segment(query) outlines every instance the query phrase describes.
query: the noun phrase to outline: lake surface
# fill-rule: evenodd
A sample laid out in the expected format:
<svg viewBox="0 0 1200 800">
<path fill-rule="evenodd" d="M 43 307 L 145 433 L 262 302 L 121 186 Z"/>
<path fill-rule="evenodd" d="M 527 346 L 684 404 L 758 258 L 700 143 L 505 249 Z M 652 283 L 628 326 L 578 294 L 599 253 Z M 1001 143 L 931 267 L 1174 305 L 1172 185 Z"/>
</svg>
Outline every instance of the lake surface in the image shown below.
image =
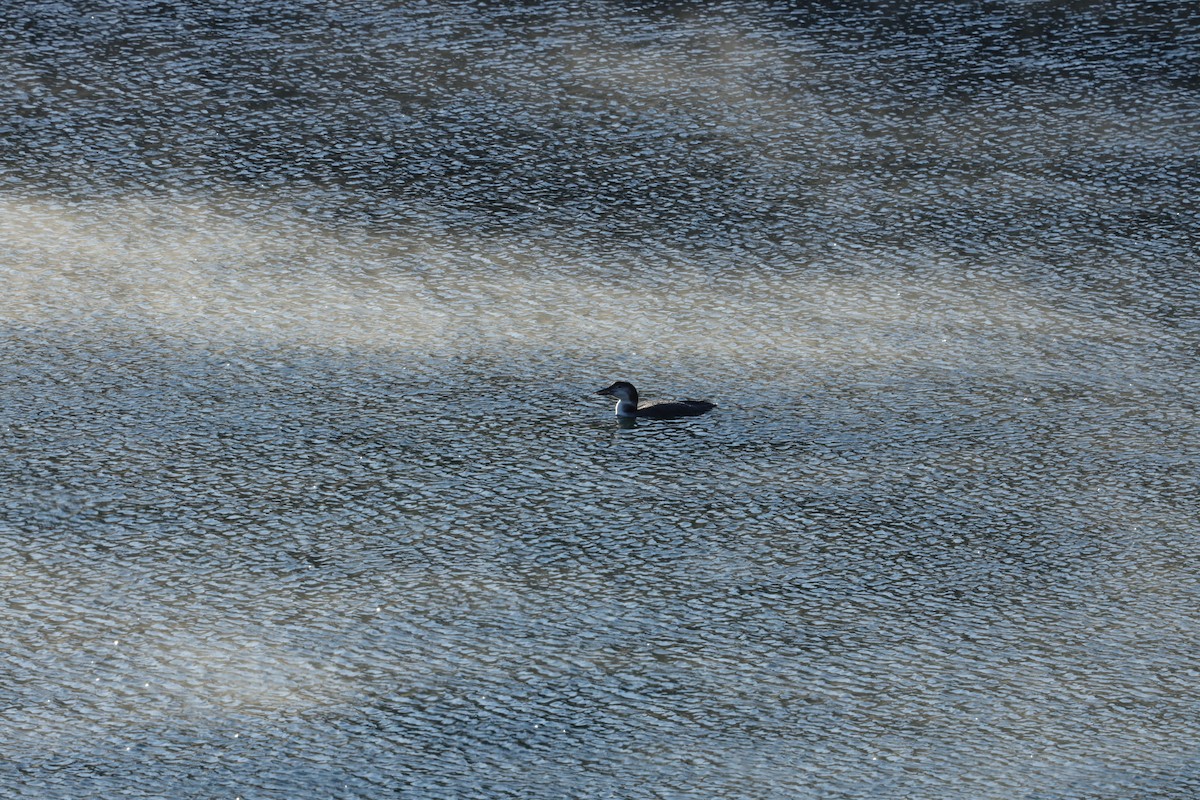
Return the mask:
<svg viewBox="0 0 1200 800">
<path fill-rule="evenodd" d="M 17 2 L 0 26 L 0 789 L 12 798 L 946 798 L 1063 800 L 1196 797 L 1200 792 L 1200 402 L 1200 8 L 1190 2 L 475 3 L 252 2 Z M 719 408 L 702 418 L 619 427 L 599 387 L 630 379 L 648 396 L 710 398 Z"/>
</svg>

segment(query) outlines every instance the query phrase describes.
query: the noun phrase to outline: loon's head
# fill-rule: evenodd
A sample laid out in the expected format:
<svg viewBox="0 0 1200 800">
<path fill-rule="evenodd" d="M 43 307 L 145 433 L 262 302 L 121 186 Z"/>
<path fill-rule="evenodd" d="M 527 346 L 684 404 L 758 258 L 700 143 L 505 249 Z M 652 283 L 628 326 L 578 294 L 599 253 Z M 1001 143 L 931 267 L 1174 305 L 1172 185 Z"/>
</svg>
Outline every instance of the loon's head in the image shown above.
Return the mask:
<svg viewBox="0 0 1200 800">
<path fill-rule="evenodd" d="M 617 398 L 616 416 L 635 416 L 638 405 L 638 392 L 631 383 L 624 381 L 618 381 L 607 387 L 597 391 L 597 394 L 612 396 Z"/>
<path fill-rule="evenodd" d="M 636 389 L 631 383 L 624 381 L 617 381 L 608 387 L 597 391 L 597 394 L 613 396 L 620 400 L 632 403 L 636 406 L 638 399 L 638 394 Z"/>
</svg>

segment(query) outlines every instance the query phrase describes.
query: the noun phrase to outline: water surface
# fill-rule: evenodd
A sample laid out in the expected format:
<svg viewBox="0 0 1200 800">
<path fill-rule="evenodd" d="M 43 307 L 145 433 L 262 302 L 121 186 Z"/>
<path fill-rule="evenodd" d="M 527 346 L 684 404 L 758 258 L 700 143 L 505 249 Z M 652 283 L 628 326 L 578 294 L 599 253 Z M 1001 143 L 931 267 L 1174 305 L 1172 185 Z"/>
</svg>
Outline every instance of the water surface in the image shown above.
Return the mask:
<svg viewBox="0 0 1200 800">
<path fill-rule="evenodd" d="M 710 4 L 258 3 L 19 4 L 0 29 L 1 442 L 0 783 L 9 797 L 1082 798 L 1188 797 L 1200 790 L 1197 538 L 1197 225 L 1200 20 L 1191 4 L 908 3 Z M 696 419 L 619 428 L 595 388 L 630 379 L 647 395 L 711 398 L 719 409 Z"/>
</svg>

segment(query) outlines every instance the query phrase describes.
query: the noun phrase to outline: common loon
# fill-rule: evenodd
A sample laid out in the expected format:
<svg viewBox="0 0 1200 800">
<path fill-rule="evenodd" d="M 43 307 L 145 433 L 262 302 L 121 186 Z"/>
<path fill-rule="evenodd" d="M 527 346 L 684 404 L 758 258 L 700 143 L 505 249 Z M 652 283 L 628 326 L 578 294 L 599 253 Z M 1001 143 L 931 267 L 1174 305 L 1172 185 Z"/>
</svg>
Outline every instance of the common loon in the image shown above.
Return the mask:
<svg viewBox="0 0 1200 800">
<path fill-rule="evenodd" d="M 638 408 L 638 392 L 630 382 L 618 381 L 608 387 L 597 391 L 597 394 L 612 396 L 617 398 L 615 413 L 617 417 L 630 418 L 668 419 L 701 415 L 714 408 L 715 404 L 705 401 L 691 400 L 657 403 Z"/>
</svg>

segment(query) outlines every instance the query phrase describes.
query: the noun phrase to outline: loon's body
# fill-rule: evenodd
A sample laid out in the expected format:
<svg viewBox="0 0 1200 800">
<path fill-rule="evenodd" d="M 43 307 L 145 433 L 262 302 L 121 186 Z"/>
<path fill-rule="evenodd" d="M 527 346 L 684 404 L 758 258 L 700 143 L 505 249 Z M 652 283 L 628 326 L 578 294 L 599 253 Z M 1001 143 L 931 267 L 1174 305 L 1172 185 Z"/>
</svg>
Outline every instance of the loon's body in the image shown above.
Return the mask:
<svg viewBox="0 0 1200 800">
<path fill-rule="evenodd" d="M 705 401 L 691 400 L 657 403 L 641 407 L 638 404 L 638 392 L 632 384 L 624 381 L 619 381 L 606 388 L 596 391 L 597 394 L 612 396 L 617 398 L 615 413 L 617 417 L 630 418 L 668 419 L 701 415 L 714 408 L 715 404 Z"/>
</svg>

